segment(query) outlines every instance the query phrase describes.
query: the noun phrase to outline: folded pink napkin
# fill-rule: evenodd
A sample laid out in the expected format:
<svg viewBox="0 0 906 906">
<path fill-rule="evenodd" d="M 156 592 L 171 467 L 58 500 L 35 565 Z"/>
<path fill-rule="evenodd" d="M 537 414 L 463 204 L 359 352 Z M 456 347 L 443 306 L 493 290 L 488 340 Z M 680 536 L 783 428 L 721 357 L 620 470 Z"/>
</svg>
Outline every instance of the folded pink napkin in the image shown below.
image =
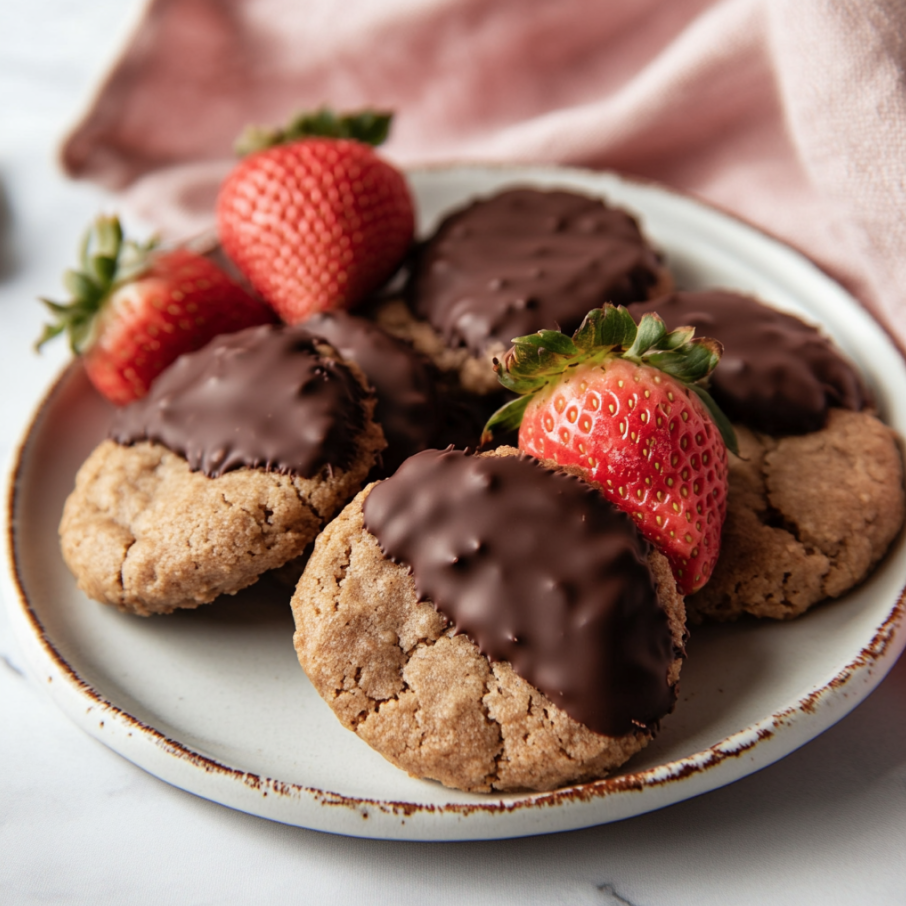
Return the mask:
<svg viewBox="0 0 906 906">
<path fill-rule="evenodd" d="M 901 287 L 906 286 L 906 206 L 906 5 L 900 0 L 830 3 L 825 0 L 509 0 L 308 0 L 152 0 L 137 32 L 83 120 L 64 144 L 63 159 L 68 172 L 121 191 L 134 210 L 172 235 L 186 235 L 211 226 L 216 188 L 232 163 L 231 145 L 245 123 L 280 123 L 296 110 L 328 103 L 339 110 L 375 106 L 396 110 L 393 134 L 383 153 L 403 165 L 442 161 L 553 162 L 619 170 L 697 194 L 799 247 L 850 288 L 905 343 L 906 314 Z"/>
</svg>

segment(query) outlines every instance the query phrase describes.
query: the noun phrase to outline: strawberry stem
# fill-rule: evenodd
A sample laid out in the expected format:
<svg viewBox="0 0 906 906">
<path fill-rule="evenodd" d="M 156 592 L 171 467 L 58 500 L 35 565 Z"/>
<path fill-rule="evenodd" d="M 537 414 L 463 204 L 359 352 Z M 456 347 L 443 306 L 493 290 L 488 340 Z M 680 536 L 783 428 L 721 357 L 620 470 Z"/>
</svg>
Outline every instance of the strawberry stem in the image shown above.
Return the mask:
<svg viewBox="0 0 906 906">
<path fill-rule="evenodd" d="M 499 360 L 495 360 L 495 370 L 502 385 L 520 396 L 495 412 L 488 421 L 482 435 L 482 443 L 488 442 L 496 431 L 518 429 L 531 397 L 560 376 L 566 369 L 611 358 L 622 358 L 659 369 L 672 377 L 699 397 L 714 420 L 728 449 L 738 454 L 737 440 L 732 426 L 703 385 L 720 360 L 723 346 L 712 338 L 694 338 L 694 328 L 685 326 L 669 332 L 662 319 L 654 313 L 644 314 L 637 325 L 628 309 L 609 304 L 589 312 L 571 339 L 558 331 L 542 330 L 530 335 L 513 339 L 513 347 Z"/>
<path fill-rule="evenodd" d="M 326 106 L 316 111 L 297 113 L 284 127 L 247 126 L 235 144 L 236 155 L 243 156 L 282 144 L 313 137 L 321 137 L 341 139 L 351 139 L 374 146 L 382 144 L 389 134 L 393 113 L 366 109 L 355 113 L 339 115 Z"/>
</svg>

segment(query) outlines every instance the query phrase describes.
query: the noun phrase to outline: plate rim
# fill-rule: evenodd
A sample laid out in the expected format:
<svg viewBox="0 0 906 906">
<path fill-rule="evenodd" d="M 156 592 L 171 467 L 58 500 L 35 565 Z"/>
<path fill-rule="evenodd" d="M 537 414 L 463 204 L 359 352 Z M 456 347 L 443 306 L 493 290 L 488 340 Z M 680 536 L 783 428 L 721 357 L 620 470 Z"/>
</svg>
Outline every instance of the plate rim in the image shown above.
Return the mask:
<svg viewBox="0 0 906 906">
<path fill-rule="evenodd" d="M 5 483 L 4 580 L 13 629 L 32 674 L 55 702 L 76 724 L 123 757 L 167 783 L 216 802 L 267 819 L 321 831 L 375 839 L 431 841 L 501 839 L 578 829 L 645 813 L 726 785 L 781 759 L 837 722 L 857 706 L 881 681 L 906 646 L 906 585 L 902 589 L 884 621 L 876 626 L 871 640 L 831 677 L 773 713 L 702 750 L 659 765 L 545 793 L 486 795 L 481 802 L 434 804 L 353 797 L 230 767 L 162 733 L 108 700 L 71 666 L 52 642 L 29 598 L 16 551 L 16 507 L 28 450 L 57 394 L 81 366 L 74 360 L 63 367 L 45 391 L 13 449 Z M 857 302 L 850 292 L 801 251 L 757 227 L 701 199 L 651 181 L 606 171 L 551 165 L 456 163 L 406 169 L 407 175 L 470 170 L 495 173 L 566 175 L 615 180 L 675 196 L 750 230 L 808 266 L 843 293 L 858 311 L 883 334 L 900 357 L 902 350 L 885 326 Z M 542 820 L 529 827 L 500 827 L 504 815 L 559 808 L 561 820 Z M 595 815 L 595 804 L 623 796 L 629 805 L 607 816 Z M 639 809 L 638 794 L 649 800 Z M 863 685 L 853 693 L 852 686 L 861 679 Z"/>
</svg>

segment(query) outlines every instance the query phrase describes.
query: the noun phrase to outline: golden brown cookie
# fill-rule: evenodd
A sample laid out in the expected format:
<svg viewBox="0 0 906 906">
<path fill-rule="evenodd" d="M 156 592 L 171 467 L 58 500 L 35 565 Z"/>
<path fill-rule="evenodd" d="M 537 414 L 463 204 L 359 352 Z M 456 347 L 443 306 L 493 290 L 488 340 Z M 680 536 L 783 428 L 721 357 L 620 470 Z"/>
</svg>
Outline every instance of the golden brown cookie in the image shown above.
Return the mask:
<svg viewBox="0 0 906 906">
<path fill-rule="evenodd" d="M 301 556 L 327 520 L 361 488 L 386 441 L 373 419 L 375 400 L 360 370 L 339 360 L 333 348 L 300 329 L 264 327 L 219 338 L 204 349 L 180 359 L 159 377 L 148 396 L 117 412 L 109 438 L 99 445 L 79 470 L 74 491 L 66 501 L 60 527 L 62 552 L 81 589 L 94 599 L 142 615 L 194 607 L 251 585 L 261 574 Z"/>
<path fill-rule="evenodd" d="M 302 553 L 328 519 L 360 487 L 382 445 L 382 434 L 373 426 L 363 440 L 360 462 L 347 471 L 306 479 L 255 469 L 239 469 L 214 478 L 190 470 L 186 460 L 160 445 L 146 442 L 127 447 L 108 440 L 101 443 L 80 468 L 74 490 L 66 502 L 60 527 L 63 557 L 88 597 L 140 615 L 170 612 L 179 608 L 193 608 L 251 585 L 266 571 L 281 566 Z"/>
<path fill-rule="evenodd" d="M 779 619 L 795 618 L 820 601 L 841 595 L 864 579 L 882 557 L 902 526 L 906 510 L 902 460 L 896 434 L 870 413 L 831 408 L 826 428 L 808 434 L 776 438 L 737 426 L 741 458 L 731 458 L 728 513 L 723 532 L 720 558 L 709 584 L 686 602 L 690 620 L 733 620 L 744 614 Z"/>
<path fill-rule="evenodd" d="M 413 775 L 469 791 L 512 790 L 546 790 L 603 776 L 648 744 L 654 727 L 641 724 L 617 736 L 595 732 L 575 719 L 515 671 L 508 661 L 489 659 L 466 634 L 458 634 L 430 600 L 420 600 L 410 569 L 385 557 L 377 538 L 365 528 L 364 502 L 378 485 L 369 485 L 321 532 L 292 602 L 296 624 L 295 643 L 301 666 L 342 723 L 393 763 Z M 669 648 L 661 681 L 675 696 L 685 627 L 684 606 L 665 558 L 654 552 L 649 555 Z"/>
</svg>

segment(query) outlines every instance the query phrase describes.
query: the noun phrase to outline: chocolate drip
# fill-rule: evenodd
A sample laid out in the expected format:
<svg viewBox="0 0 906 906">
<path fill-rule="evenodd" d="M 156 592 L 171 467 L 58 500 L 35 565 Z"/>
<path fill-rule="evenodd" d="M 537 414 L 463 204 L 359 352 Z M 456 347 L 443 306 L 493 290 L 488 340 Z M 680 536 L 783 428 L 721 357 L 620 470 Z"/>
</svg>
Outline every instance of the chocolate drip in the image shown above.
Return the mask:
<svg viewBox="0 0 906 906">
<path fill-rule="evenodd" d="M 308 478 L 313 477 L 324 467 L 348 468 L 356 458 L 357 440 L 365 426 L 364 390 L 346 366 L 330 355 L 322 355 L 316 347 L 317 339 L 304 329 L 266 325 L 218 337 L 199 351 L 180 357 L 156 380 L 147 396 L 116 412 L 109 436 L 125 446 L 143 440 L 155 441 L 186 458 L 191 469 L 214 477 L 239 467 L 258 467 Z"/>
<path fill-rule="evenodd" d="M 426 361 L 407 345 L 368 320 L 341 311 L 316 315 L 305 322 L 305 328 L 322 337 L 335 347 L 344 359 L 355 362 L 374 386 L 377 396 L 375 418 L 383 428 L 388 444 L 383 454 L 383 471 L 389 475 L 408 457 L 437 443 L 440 426 L 438 398 L 432 376 Z"/>
<path fill-rule="evenodd" d="M 620 305 L 648 297 L 648 288 L 657 282 L 660 266 L 656 255 L 644 239 L 635 220 L 624 211 L 607 207 L 601 200 L 562 191 L 514 189 L 477 202 L 447 217 L 421 252 L 413 281 L 415 312 L 430 322 L 450 346 L 464 346 L 479 356 L 495 341 L 509 346 L 513 338 L 547 328 L 573 332 L 588 311 L 608 301 Z"/>
<path fill-rule="evenodd" d="M 773 309 L 749 297 L 726 291 L 674 293 L 649 302 L 627 306 L 636 318 L 646 312 L 658 312 L 670 329 L 686 325 L 695 327 L 697 335 L 716 338 L 725 347 L 722 359 L 712 375 L 710 390 L 715 400 L 731 420 L 772 435 L 802 434 L 820 430 L 826 423 L 829 407 L 838 407 L 859 411 L 867 404 L 867 392 L 855 370 L 818 330 L 793 316 Z"/>
<path fill-rule="evenodd" d="M 460 451 L 424 451 L 404 463 L 394 476 L 373 488 L 364 505 L 365 524 L 387 557 L 410 568 L 420 600 L 430 600 L 459 633 L 465 633 L 491 661 L 508 661 L 514 670 L 574 718 L 599 733 L 617 736 L 652 725 L 672 709 L 676 694 L 666 679 L 675 656 L 666 613 L 659 602 L 647 558 L 648 546 L 629 519 L 579 479 L 546 469 L 527 457 L 473 457 Z"/>
</svg>

